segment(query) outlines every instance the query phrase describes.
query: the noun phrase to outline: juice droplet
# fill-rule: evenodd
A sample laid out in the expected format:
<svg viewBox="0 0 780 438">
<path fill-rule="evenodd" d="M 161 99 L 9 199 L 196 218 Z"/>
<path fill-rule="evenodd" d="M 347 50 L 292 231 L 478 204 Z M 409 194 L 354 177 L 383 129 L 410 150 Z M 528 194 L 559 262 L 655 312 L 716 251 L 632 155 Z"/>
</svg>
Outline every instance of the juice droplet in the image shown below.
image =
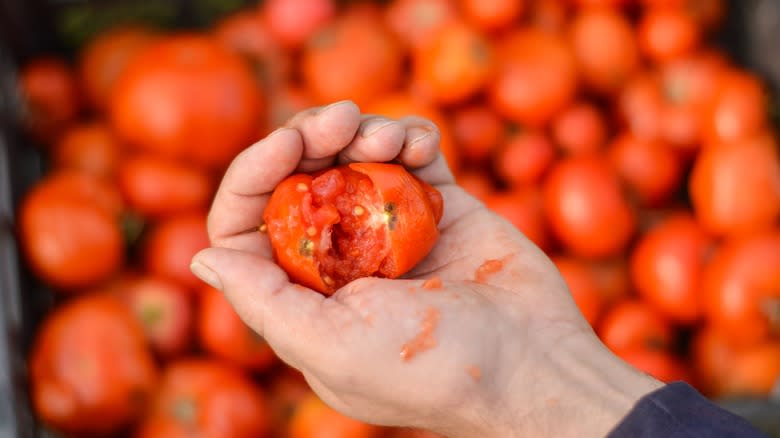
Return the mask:
<svg viewBox="0 0 780 438">
<path fill-rule="evenodd" d="M 484 262 L 475 272 L 475 281 L 482 283 L 486 282 L 486 281 L 489 276 L 498 272 L 502 269 L 504 264 L 502 260 L 490 259 Z"/>
<path fill-rule="evenodd" d="M 432 308 L 428 308 L 421 323 L 421 329 L 415 338 L 403 345 L 400 354 L 401 359 L 405 361 L 411 360 L 417 353 L 433 348 L 437 345 L 437 341 L 433 334 L 438 324 L 440 317 L 440 313 L 438 309 Z"/>
<path fill-rule="evenodd" d="M 476 381 L 482 380 L 481 379 L 482 375 L 481 370 L 478 366 L 474 365 L 473 365 L 466 367 L 466 372 Z"/>
<path fill-rule="evenodd" d="M 428 279 L 422 284 L 422 288 L 426 290 L 440 290 L 442 287 L 442 280 L 437 276 L 435 276 L 429 279 Z"/>
</svg>

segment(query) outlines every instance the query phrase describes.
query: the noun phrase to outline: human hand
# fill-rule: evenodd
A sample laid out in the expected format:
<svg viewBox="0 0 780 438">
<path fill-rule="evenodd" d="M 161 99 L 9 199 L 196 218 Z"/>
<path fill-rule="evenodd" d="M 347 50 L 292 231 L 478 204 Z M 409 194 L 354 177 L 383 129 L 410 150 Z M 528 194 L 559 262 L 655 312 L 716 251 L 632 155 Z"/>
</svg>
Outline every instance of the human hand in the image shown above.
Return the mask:
<svg viewBox="0 0 780 438">
<path fill-rule="evenodd" d="M 603 347 L 578 311 L 561 276 L 546 256 L 518 231 L 458 187 L 438 149 L 439 132 L 428 120 L 412 117 L 396 121 L 362 114 L 352 102 L 343 102 L 299 113 L 283 127 L 241 153 L 230 166 L 216 195 L 209 217 L 209 235 L 213 246 L 193 257 L 193 273 L 224 292 L 244 321 L 265 338 L 283 360 L 301 371 L 322 400 L 349 416 L 375 424 L 421 427 L 452 437 L 480 436 L 605 435 L 630 409 L 635 401 L 661 384 L 618 360 Z M 397 160 L 440 191 L 444 199 L 444 215 L 440 223 L 441 236 L 434 250 L 411 272 L 400 279 L 363 278 L 348 284 L 329 298 L 289 282 L 287 275 L 273 261 L 268 237 L 257 231 L 268 197 L 278 183 L 296 171 L 310 172 L 349 161 L 379 162 Z"/>
</svg>

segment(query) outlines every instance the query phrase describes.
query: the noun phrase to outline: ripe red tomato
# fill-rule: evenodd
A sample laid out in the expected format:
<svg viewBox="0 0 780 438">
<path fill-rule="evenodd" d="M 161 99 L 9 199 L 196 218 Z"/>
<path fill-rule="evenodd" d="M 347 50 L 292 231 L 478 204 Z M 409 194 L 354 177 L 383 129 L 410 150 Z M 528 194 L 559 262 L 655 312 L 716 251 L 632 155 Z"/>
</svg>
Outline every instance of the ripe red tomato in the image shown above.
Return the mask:
<svg viewBox="0 0 780 438">
<path fill-rule="evenodd" d="M 463 101 L 480 91 L 486 86 L 493 73 L 495 62 L 495 55 L 489 40 L 469 25 L 457 21 L 445 25 L 432 37 L 431 41 L 417 49 L 413 54 L 413 69 L 414 79 L 423 91 L 434 101 L 445 104 L 450 104 Z"/>
<path fill-rule="evenodd" d="M 628 296 L 634 290 L 631 282 L 628 264 L 623 255 L 614 258 L 589 262 L 589 267 L 598 285 L 601 293 L 608 305 L 610 305 Z"/>
<path fill-rule="evenodd" d="M 52 157 L 55 167 L 75 170 L 91 174 L 103 178 L 112 178 L 119 164 L 122 146 L 107 124 L 97 121 L 93 122 L 84 122 L 72 125 L 61 135 L 52 152 Z"/>
<path fill-rule="evenodd" d="M 719 27 L 725 16 L 727 6 L 725 0 L 641 0 L 644 6 L 650 8 L 670 8 L 683 10 L 686 14 L 694 20 L 697 25 L 701 27 L 706 31 L 712 31 Z"/>
<path fill-rule="evenodd" d="M 541 191 L 536 187 L 530 186 L 507 192 L 492 193 L 484 199 L 486 207 L 507 220 L 515 226 L 533 242 L 543 250 L 549 249 L 551 244 L 548 230 L 544 216 Z"/>
<path fill-rule="evenodd" d="M 780 331 L 780 231 L 775 230 L 728 241 L 720 248 L 705 269 L 702 286 L 706 316 L 713 325 L 720 329 L 725 336 L 734 343 L 742 345 L 754 344 Z"/>
<path fill-rule="evenodd" d="M 622 190 L 618 176 L 605 159 L 595 156 L 570 157 L 555 164 L 544 184 L 544 207 L 551 229 L 564 245 L 577 255 L 592 258 L 608 257 L 620 253 L 628 244 L 636 228 L 636 215 Z"/>
<path fill-rule="evenodd" d="M 85 96 L 93 108 L 103 111 L 108 105 L 110 96 L 120 75 L 135 56 L 159 38 L 156 32 L 147 28 L 136 26 L 122 26 L 109 29 L 95 36 L 81 51 L 79 57 L 79 77 Z"/>
<path fill-rule="evenodd" d="M 608 154 L 613 165 L 622 179 L 643 205 L 650 206 L 661 205 L 670 198 L 679 187 L 683 176 L 683 164 L 677 152 L 672 147 L 659 141 L 644 140 L 629 133 L 625 133 L 617 137 L 609 147 Z"/>
<path fill-rule="evenodd" d="M 701 30 L 697 22 L 682 9 L 663 7 L 645 9 L 638 26 L 638 35 L 639 45 L 645 55 L 653 61 L 661 63 L 687 55 L 697 48 L 701 39 Z"/>
<path fill-rule="evenodd" d="M 324 404 L 315 394 L 311 393 L 296 407 L 290 426 L 290 438 L 328 438 L 332 437 L 349 438 L 378 438 L 381 432 L 380 428 L 353 419 L 343 415 Z"/>
<path fill-rule="evenodd" d="M 645 302 L 631 298 L 617 302 L 607 311 L 599 325 L 598 334 L 603 343 L 613 351 L 617 351 L 638 348 L 665 350 L 671 348 L 674 340 L 674 334 L 671 324 L 659 313 Z"/>
<path fill-rule="evenodd" d="M 184 359 L 168 364 L 163 373 L 162 380 L 147 416 L 139 427 L 134 436 L 138 438 L 183 438 L 195 436 L 206 438 L 262 438 L 270 436 L 270 418 L 267 401 L 261 389 L 238 370 L 221 362 L 209 359 Z"/>
<path fill-rule="evenodd" d="M 119 224 L 119 215 L 121 211 L 121 200 L 115 187 L 94 176 L 73 171 L 60 171 L 46 177 L 27 193 L 19 209 L 18 218 L 20 243 L 32 270 L 44 281 L 61 291 L 73 291 L 98 284 L 118 271 L 124 259 L 124 241 Z"/>
<path fill-rule="evenodd" d="M 490 176 L 485 172 L 481 171 L 467 170 L 459 173 L 456 177 L 457 184 L 468 193 L 478 199 L 484 202 L 494 191 L 493 183 Z"/>
<path fill-rule="evenodd" d="M 459 0 L 461 11 L 465 18 L 482 30 L 490 32 L 503 30 L 515 24 L 525 9 L 526 0 L 495 0 L 490 2 L 486 2 L 478 0 Z"/>
<path fill-rule="evenodd" d="M 563 2 L 559 0 L 535 0 L 530 3 L 527 15 L 529 24 L 534 27 L 547 32 L 554 33 L 562 33 L 568 24 L 570 8 L 569 2 Z"/>
<path fill-rule="evenodd" d="M 401 78 L 402 60 L 402 52 L 398 43 L 382 24 L 379 18 L 369 14 L 356 12 L 345 14 L 315 34 L 307 43 L 303 51 L 300 65 L 303 81 L 317 102 L 323 104 L 346 99 L 350 99 L 362 106 L 380 95 L 393 89 Z"/>
<path fill-rule="evenodd" d="M 748 139 L 727 143 L 709 145 L 697 156 L 689 181 L 689 192 L 696 217 L 707 230 L 718 235 L 744 234 L 771 227 L 780 216 L 780 157 L 775 139 L 769 133 Z"/>
<path fill-rule="evenodd" d="M 151 155 L 142 155 L 125 159 L 120 166 L 118 174 L 118 184 L 130 208 L 145 216 L 154 217 L 168 216 L 191 211 L 201 211 L 209 206 L 214 189 L 210 176 L 204 171 L 196 167 L 186 164 Z"/>
<path fill-rule="evenodd" d="M 260 117 L 263 102 L 260 91 L 247 64 L 236 54 L 209 36 L 189 34 L 174 34 L 161 39 L 150 45 L 133 59 L 119 77 L 111 97 L 110 112 L 112 123 L 120 137 L 130 144 L 145 150 L 205 166 L 220 168 L 228 164 L 238 152 L 256 139 L 256 126 Z"/>
<path fill-rule="evenodd" d="M 567 256 L 554 256 L 552 260 L 560 272 L 567 284 L 570 292 L 575 302 L 585 318 L 591 326 L 595 327 L 604 311 L 606 307 L 604 298 L 599 290 L 599 285 L 586 263 L 580 260 Z"/>
<path fill-rule="evenodd" d="M 296 407 L 306 398 L 308 397 L 311 391 L 303 376 L 296 370 L 285 366 L 281 371 L 274 375 L 269 388 L 269 395 L 270 409 L 272 420 L 273 437 L 284 438 L 290 438 L 290 423 L 294 415 Z"/>
<path fill-rule="evenodd" d="M 498 51 L 498 64 L 496 77 L 489 85 L 489 98 L 496 110 L 509 120 L 526 125 L 541 126 L 550 120 L 571 102 L 577 90 L 577 78 L 576 63 L 573 53 L 563 38 L 537 29 L 528 28 L 515 31 L 502 39 Z"/>
<path fill-rule="evenodd" d="M 555 159 L 555 147 L 543 131 L 526 130 L 511 137 L 497 150 L 494 163 L 495 173 L 502 181 L 510 186 L 520 186 L 538 183 L 550 167 Z"/>
<path fill-rule="evenodd" d="M 438 31 L 448 23 L 455 20 L 458 15 L 457 7 L 454 0 L 394 0 L 386 6 L 384 20 L 387 26 L 404 45 L 413 50 L 427 44 Z"/>
<path fill-rule="evenodd" d="M 588 86 L 599 93 L 611 95 L 621 89 L 623 85 L 634 73 L 639 67 L 639 53 L 634 32 L 628 18 L 615 9 L 591 7 L 580 10 L 570 25 L 570 40 L 583 77 Z"/>
<path fill-rule="evenodd" d="M 265 23 L 271 35 L 282 45 L 287 48 L 299 48 L 319 30 L 333 20 L 336 12 L 336 6 L 334 0 L 266 0 L 261 6 L 261 12 L 265 19 Z"/>
<path fill-rule="evenodd" d="M 619 357 L 639 370 L 648 374 L 665 383 L 671 383 L 677 381 L 691 382 L 692 380 L 690 373 L 685 364 L 671 353 L 666 351 L 653 349 L 641 348 L 634 348 L 615 352 Z"/>
<path fill-rule="evenodd" d="M 153 349 L 163 357 L 170 357 L 183 353 L 190 345 L 193 323 L 193 312 L 188 291 L 181 286 L 168 280 L 149 275 L 144 275 L 124 281 L 121 285 L 116 285 L 117 295 L 126 303 L 142 326 L 145 332 L 146 337 Z"/>
<path fill-rule="evenodd" d="M 471 163 L 482 163 L 487 161 L 505 138 L 507 127 L 501 118 L 487 105 L 475 104 L 455 109 L 452 113 L 452 119 L 453 137 L 463 158 Z"/>
<path fill-rule="evenodd" d="M 269 92 L 269 111 L 267 125 L 260 128 L 260 137 L 264 137 L 274 130 L 283 125 L 296 114 L 309 108 L 315 106 L 314 99 L 305 88 L 287 82 Z"/>
<path fill-rule="evenodd" d="M 717 86 L 715 94 L 709 100 L 710 105 L 706 113 L 705 124 L 705 138 L 710 142 L 733 142 L 749 138 L 763 131 L 767 125 L 768 103 L 767 94 L 764 86 L 760 79 L 751 73 L 733 69 L 722 72 L 717 79 Z"/>
<path fill-rule="evenodd" d="M 598 108 L 589 102 L 575 102 L 558 114 L 552 122 L 552 136 L 558 147 L 567 155 L 578 155 L 596 152 L 603 148 L 607 138 L 607 131 L 606 120 Z"/>
<path fill-rule="evenodd" d="M 437 225 L 442 213 L 442 198 L 437 190 L 413 176 L 399 165 L 378 163 L 353 163 L 313 175 L 297 174 L 289 177 L 277 186 L 265 209 L 264 219 L 276 260 L 294 281 L 328 295 L 354 279 L 375 275 L 394 279 L 408 271 L 428 254 L 438 239 Z"/>
<path fill-rule="evenodd" d="M 221 291 L 208 286 L 200 289 L 197 323 L 200 343 L 204 350 L 216 357 L 220 358 L 241 367 L 256 371 L 265 371 L 276 363 L 276 356 L 264 339 L 244 323 L 224 296 Z"/>
<path fill-rule="evenodd" d="M 631 273 L 633 282 L 642 298 L 667 317 L 678 323 L 689 324 L 696 322 L 702 314 L 702 301 L 700 296 L 702 271 L 713 249 L 714 243 L 692 216 L 686 212 L 672 215 L 664 219 L 640 239 L 631 256 Z"/>
<path fill-rule="evenodd" d="M 78 116 L 81 104 L 77 81 L 74 73 L 66 63 L 58 58 L 48 57 L 41 57 L 32 60 L 23 66 L 19 73 L 18 87 L 24 101 L 23 116 L 23 123 L 25 128 L 36 140 L 48 143 L 56 139 L 61 131 Z"/>
<path fill-rule="evenodd" d="M 733 357 L 737 349 L 720 330 L 710 325 L 698 329 L 692 339 L 690 347 L 690 358 L 692 369 L 695 374 L 697 389 L 708 396 L 713 397 L 722 392 L 723 383 L 730 372 L 733 361 Z"/>
<path fill-rule="evenodd" d="M 71 434 L 97 434 L 108 436 L 118 432 L 141 414 L 155 386 L 157 374 L 153 359 L 147 348 L 142 329 L 125 306 L 116 298 L 106 294 L 98 293 L 84 295 L 63 304 L 48 315 L 38 330 L 29 360 L 30 391 L 33 407 L 37 415 L 46 423 L 61 431 Z"/>
<path fill-rule="evenodd" d="M 780 380 L 780 342 L 775 340 L 761 343 L 757 345 L 734 351 L 728 366 L 728 372 L 724 374 L 718 385 L 716 396 L 721 397 L 750 397 L 765 398 L 769 396 Z"/>
<path fill-rule="evenodd" d="M 154 226 L 146 237 L 142 255 L 143 263 L 148 272 L 171 280 L 192 291 L 200 288 L 203 284 L 198 278 L 193 275 L 189 268 L 193 256 L 199 251 L 208 247 L 210 243 L 208 239 L 206 214 L 202 212 L 180 214 L 163 219 Z"/>
</svg>

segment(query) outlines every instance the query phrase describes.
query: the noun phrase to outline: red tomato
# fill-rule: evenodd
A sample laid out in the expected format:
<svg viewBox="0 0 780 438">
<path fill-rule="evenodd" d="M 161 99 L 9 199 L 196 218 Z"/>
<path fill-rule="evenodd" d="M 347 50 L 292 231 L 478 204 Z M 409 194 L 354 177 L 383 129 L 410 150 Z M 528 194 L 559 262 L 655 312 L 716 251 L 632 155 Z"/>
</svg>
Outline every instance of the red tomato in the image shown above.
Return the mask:
<svg viewBox="0 0 780 438">
<path fill-rule="evenodd" d="M 413 53 L 413 69 L 414 79 L 432 100 L 445 104 L 460 102 L 467 99 L 483 89 L 487 84 L 493 73 L 495 62 L 495 55 L 489 40 L 469 25 L 462 22 L 453 22 L 442 27 L 427 44 L 423 45 Z"/>
<path fill-rule="evenodd" d="M 604 159 L 594 156 L 571 157 L 559 162 L 554 166 L 545 182 L 544 189 L 544 202 L 545 212 L 552 230 L 564 245 L 577 255 L 592 258 L 600 258 L 618 254 L 627 246 L 636 228 L 636 216 L 621 188 L 619 178 Z"/>
<path fill-rule="evenodd" d="M 642 0 L 643 6 L 651 8 L 666 8 L 681 9 L 696 22 L 697 25 L 702 27 L 706 31 L 711 31 L 716 29 L 724 19 L 727 7 L 725 0 Z"/>
<path fill-rule="evenodd" d="M 299 174 L 289 177 L 277 186 L 265 209 L 264 219 L 276 259 L 294 281 L 329 295 L 354 279 L 374 275 L 382 277 L 395 278 L 408 271 L 428 254 L 438 239 L 437 225 L 442 213 L 442 199 L 438 191 L 411 175 L 402 166 L 379 163 L 353 163 L 313 175 Z"/>
<path fill-rule="evenodd" d="M 226 48 L 215 39 L 204 35 L 186 34 L 174 34 L 159 40 L 134 57 L 117 81 L 110 103 L 110 114 L 113 125 L 120 137 L 130 144 L 151 152 L 211 167 L 220 168 L 228 164 L 237 153 L 256 139 L 256 128 L 263 103 L 258 87 L 248 66 L 239 55 Z"/>
<path fill-rule="evenodd" d="M 653 141 L 663 139 L 664 99 L 657 75 L 651 72 L 642 72 L 627 80 L 616 99 L 618 114 L 628 130 L 636 137 L 644 140 Z"/>
<path fill-rule="evenodd" d="M 270 436 L 270 419 L 267 402 L 262 391 L 240 371 L 222 363 L 208 359 L 184 359 L 168 364 L 162 376 L 162 380 L 147 416 L 133 436 L 140 438 L 182 438 L 196 436 L 206 438 L 261 438 Z"/>
<path fill-rule="evenodd" d="M 699 45 L 701 38 L 701 30 L 697 22 L 683 10 L 674 8 L 658 7 L 645 10 L 638 26 L 638 35 L 639 45 L 645 55 L 656 62 L 663 62 L 682 57 L 692 52 Z"/>
<path fill-rule="evenodd" d="M 143 263 L 148 272 L 171 280 L 191 290 L 195 290 L 204 284 L 190 272 L 189 268 L 193 256 L 199 251 L 208 247 L 210 243 L 207 232 L 206 214 L 201 212 L 179 214 L 166 218 L 155 225 L 146 237 L 143 253 Z"/>
<path fill-rule="evenodd" d="M 619 357 L 639 370 L 648 374 L 665 383 L 671 383 L 677 381 L 691 382 L 690 372 L 682 361 L 670 353 L 665 351 L 645 348 L 634 348 L 615 352 Z"/>
<path fill-rule="evenodd" d="M 221 291 L 207 286 L 200 290 L 198 313 L 198 334 L 202 348 L 214 356 L 225 360 L 238 366 L 257 371 L 265 371 L 276 363 L 275 355 L 265 340 L 244 323 L 224 296 Z"/>
<path fill-rule="evenodd" d="M 559 0 L 534 0 L 530 2 L 530 7 L 527 15 L 530 25 L 544 31 L 552 33 L 562 33 L 567 25 L 569 18 L 569 2 L 563 2 Z"/>
<path fill-rule="evenodd" d="M 571 102 L 577 90 L 576 62 L 570 48 L 562 38 L 533 28 L 515 31 L 502 39 L 498 52 L 499 64 L 496 76 L 489 86 L 489 97 L 496 110 L 509 120 L 531 126 L 541 126 L 550 120 Z"/>
<path fill-rule="evenodd" d="M 715 94 L 710 98 L 710 106 L 706 114 L 705 125 L 705 131 L 706 139 L 710 142 L 732 142 L 742 140 L 753 136 L 764 130 L 767 125 L 768 101 L 764 86 L 759 78 L 752 74 L 744 71 L 733 70 L 724 72 L 719 76 Z"/>
<path fill-rule="evenodd" d="M 173 282 L 149 275 L 145 275 L 125 282 L 117 287 L 118 295 L 129 307 L 144 329 L 147 338 L 154 350 L 164 357 L 171 357 L 182 353 L 189 347 L 193 325 L 193 313 L 187 290 Z"/>
<path fill-rule="evenodd" d="M 633 281 L 641 297 L 667 317 L 678 323 L 691 324 L 700 318 L 702 311 L 702 302 L 700 296 L 702 270 L 713 248 L 713 242 L 689 213 L 678 213 L 665 219 L 641 238 L 631 256 L 631 273 Z"/>
<path fill-rule="evenodd" d="M 101 293 L 84 295 L 67 302 L 48 315 L 38 330 L 29 360 L 30 393 L 34 410 L 42 421 L 68 434 L 98 434 L 108 436 L 118 433 L 141 414 L 155 386 L 157 374 L 153 359 L 147 348 L 142 329 L 125 306 L 114 297 Z"/>
<path fill-rule="evenodd" d="M 692 339 L 690 349 L 691 365 L 695 374 L 697 388 L 705 394 L 712 397 L 722 392 L 723 383 L 730 372 L 736 348 L 720 330 L 711 326 L 706 326 L 698 329 Z"/>
<path fill-rule="evenodd" d="M 153 217 L 169 216 L 190 211 L 201 211 L 208 207 L 214 190 L 211 179 L 207 173 L 200 169 L 187 164 L 181 163 L 150 155 L 143 155 L 126 159 L 121 163 L 118 175 L 118 183 L 124 197 L 131 208 L 143 215 Z"/>
<path fill-rule="evenodd" d="M 19 74 L 18 88 L 24 101 L 23 115 L 25 128 L 37 141 L 50 142 L 55 139 L 64 128 L 77 117 L 80 109 L 80 97 L 76 78 L 74 73 L 64 61 L 51 57 L 41 57 L 32 60 L 23 66 Z"/>
<path fill-rule="evenodd" d="M 763 134 L 753 138 L 729 143 L 709 145 L 698 155 L 691 174 L 688 188 L 696 217 L 708 231 L 720 235 L 743 234 L 770 227 L 775 224 L 780 216 L 780 160 L 775 139 L 769 134 Z"/>
<path fill-rule="evenodd" d="M 617 303 L 607 311 L 599 326 L 598 334 L 604 344 L 613 351 L 618 351 L 637 348 L 665 350 L 671 348 L 674 340 L 674 335 L 671 324 L 659 313 L 642 301 L 629 298 Z"/>
<path fill-rule="evenodd" d="M 596 152 L 603 148 L 607 138 L 607 131 L 606 120 L 598 108 L 589 102 L 575 102 L 556 116 L 552 123 L 552 136 L 558 147 L 567 155 L 578 155 Z"/>
<path fill-rule="evenodd" d="M 712 324 L 721 330 L 732 342 L 744 345 L 754 344 L 780 331 L 780 231 L 775 230 L 729 241 L 722 246 L 705 269 L 702 286 L 706 316 Z"/>
<path fill-rule="evenodd" d="M 333 20 L 336 12 L 336 6 L 333 0 L 268 0 L 262 3 L 261 9 L 269 32 L 279 43 L 288 48 L 299 48 L 319 30 Z"/>
<path fill-rule="evenodd" d="M 631 282 L 628 264 L 622 255 L 615 258 L 596 261 L 588 264 L 599 286 L 599 290 L 609 305 L 619 300 L 628 296 L 633 291 Z"/>
<path fill-rule="evenodd" d="M 538 246 L 544 250 L 550 247 L 550 237 L 544 217 L 541 192 L 538 188 L 530 186 L 511 191 L 491 194 L 484 199 L 487 208 L 509 221 Z"/>
<path fill-rule="evenodd" d="M 349 98 L 362 106 L 380 95 L 393 89 L 400 80 L 403 60 L 400 46 L 390 33 L 384 28 L 380 20 L 372 15 L 356 12 L 342 16 L 321 30 L 310 39 L 304 48 L 300 65 L 303 81 L 318 103 L 325 104 Z"/>
<path fill-rule="evenodd" d="M 317 396 L 312 393 L 297 406 L 290 425 L 290 438 L 328 438 L 332 437 L 349 438 L 378 438 L 381 431 L 378 427 L 361 422 L 345 416 L 332 409 L 322 402 Z"/>
<path fill-rule="evenodd" d="M 599 285 L 585 262 L 568 256 L 555 256 L 552 260 L 560 272 L 567 284 L 570 292 L 575 302 L 585 318 L 591 326 L 595 327 L 605 309 L 605 301 L 599 290 Z"/>
<path fill-rule="evenodd" d="M 273 437 L 280 438 L 290 438 L 290 423 L 294 415 L 296 407 L 312 392 L 303 377 L 298 371 L 288 367 L 284 367 L 279 373 L 275 374 L 270 384 L 269 393 L 270 410 L 272 418 Z"/>
<path fill-rule="evenodd" d="M 464 171 L 459 173 L 456 178 L 458 185 L 471 195 L 484 202 L 494 192 L 493 183 L 490 177 L 487 173 L 480 171 L 470 171 Z"/>
<path fill-rule="evenodd" d="M 728 372 L 724 374 L 723 379 L 718 384 L 717 396 L 722 397 L 749 397 L 768 398 L 780 380 L 780 342 L 775 340 L 735 351 L 731 357 L 731 361 L 728 366 Z"/>
<path fill-rule="evenodd" d="M 613 165 L 622 179 L 637 197 L 643 205 L 654 206 L 660 205 L 670 198 L 678 188 L 683 177 L 683 164 L 675 151 L 670 146 L 657 141 L 644 140 L 627 133 L 621 135 L 614 140 L 609 148 L 608 154 Z"/>
<path fill-rule="evenodd" d="M 160 37 L 155 32 L 147 28 L 136 26 L 123 26 L 111 28 L 97 35 L 81 50 L 79 60 L 79 74 L 82 87 L 88 101 L 95 109 L 104 110 L 108 105 L 109 99 L 119 76 L 135 56 Z"/>
<path fill-rule="evenodd" d="M 267 126 L 261 127 L 261 137 L 264 137 L 274 130 L 283 125 L 296 114 L 309 108 L 315 106 L 314 100 L 307 90 L 299 86 L 294 85 L 290 83 L 286 83 L 269 92 L 269 117 Z"/>
<path fill-rule="evenodd" d="M 489 2 L 478 0 L 460 0 L 460 4 L 461 10 L 465 18 L 484 31 L 497 31 L 505 29 L 515 24 L 521 15 L 525 7 L 526 0 L 496 0 Z"/>
<path fill-rule="evenodd" d="M 507 127 L 500 117 L 489 107 L 481 104 L 477 104 L 455 109 L 452 114 L 452 122 L 453 136 L 464 159 L 471 162 L 484 162 L 491 158 L 494 152 L 505 137 Z"/>
<path fill-rule="evenodd" d="M 428 43 L 439 30 L 451 21 L 455 20 L 458 14 L 454 0 L 394 0 L 387 5 L 385 12 L 385 22 L 389 28 L 402 43 L 412 50 L 419 48 Z"/>
<path fill-rule="evenodd" d="M 585 8 L 579 12 L 570 25 L 570 33 L 571 43 L 579 64 L 580 69 L 586 83 L 594 90 L 603 94 L 612 94 L 621 89 L 624 83 L 632 76 L 639 66 L 639 55 L 636 40 L 631 24 L 628 19 L 618 11 L 610 8 Z"/>
<path fill-rule="evenodd" d="M 494 163 L 495 173 L 504 182 L 510 186 L 520 186 L 538 183 L 550 167 L 555 159 L 555 149 L 547 135 L 540 131 L 522 131 L 512 137 L 498 149 Z"/>
<path fill-rule="evenodd" d="M 97 177 L 72 171 L 63 171 L 47 176 L 28 192 L 21 204 L 18 218 L 20 243 L 31 268 L 41 279 L 62 291 L 72 291 L 98 284 L 118 271 L 124 259 L 124 241 L 119 224 L 121 201 L 115 188 Z"/>
<path fill-rule="evenodd" d="M 55 167 L 70 169 L 92 174 L 98 177 L 105 178 L 113 177 L 119 164 L 122 146 L 111 130 L 109 126 L 102 122 L 83 122 L 71 126 L 65 131 L 57 142 L 52 153 Z"/>
</svg>

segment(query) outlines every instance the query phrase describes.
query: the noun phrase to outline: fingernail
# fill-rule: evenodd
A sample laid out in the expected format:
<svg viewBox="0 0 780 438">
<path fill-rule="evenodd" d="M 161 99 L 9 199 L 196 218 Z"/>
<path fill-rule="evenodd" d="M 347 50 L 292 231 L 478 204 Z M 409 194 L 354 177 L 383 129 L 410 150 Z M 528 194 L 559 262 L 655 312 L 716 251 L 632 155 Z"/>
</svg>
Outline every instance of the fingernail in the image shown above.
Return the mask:
<svg viewBox="0 0 780 438">
<path fill-rule="evenodd" d="M 221 291 L 223 286 L 219 277 L 215 271 L 203 264 L 199 262 L 193 262 L 190 266 L 191 272 L 197 277 L 212 287 Z"/>
<path fill-rule="evenodd" d="M 361 137 L 368 137 L 374 134 L 384 128 L 397 122 L 383 118 L 378 118 L 370 120 L 364 123 L 361 129 Z"/>
<path fill-rule="evenodd" d="M 328 105 L 316 111 L 315 114 L 319 115 L 333 108 L 341 106 L 346 104 L 350 104 L 353 102 L 350 100 L 343 100 Z"/>
<path fill-rule="evenodd" d="M 423 139 L 428 137 L 432 134 L 433 130 L 429 127 L 410 127 L 407 131 L 407 135 L 409 139 L 408 145 L 411 145 Z"/>
</svg>

